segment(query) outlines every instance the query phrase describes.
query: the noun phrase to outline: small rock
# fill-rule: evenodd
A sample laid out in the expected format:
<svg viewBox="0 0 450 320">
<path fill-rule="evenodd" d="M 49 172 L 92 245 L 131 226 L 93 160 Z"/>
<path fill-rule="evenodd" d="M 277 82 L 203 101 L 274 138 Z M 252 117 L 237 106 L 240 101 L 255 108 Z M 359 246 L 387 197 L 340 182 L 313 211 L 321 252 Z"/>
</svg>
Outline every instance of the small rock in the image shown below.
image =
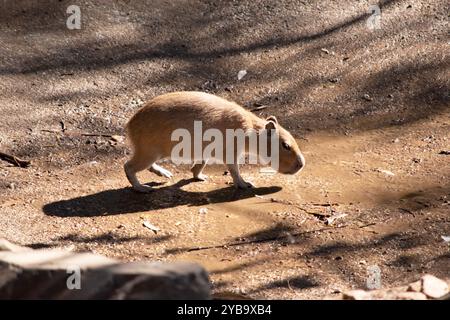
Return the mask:
<svg viewBox="0 0 450 320">
<path fill-rule="evenodd" d="M 347 216 L 347 214 L 343 213 L 339 214 L 338 214 L 328 217 L 325 222 L 327 225 L 331 225 L 337 220 L 343 218 Z"/>
<path fill-rule="evenodd" d="M 439 298 L 443 296 L 449 292 L 449 288 L 448 284 L 444 281 L 434 276 L 430 275 L 424 275 L 421 280 L 422 282 L 422 292 L 428 296 L 428 297 L 435 298 Z"/>
<path fill-rule="evenodd" d="M 441 238 L 445 241 L 443 242 L 450 243 L 450 236 L 441 236 Z"/>
<path fill-rule="evenodd" d="M 139 106 L 143 105 L 143 101 L 139 98 L 133 98 L 127 103 L 126 108 L 134 108 L 132 109 L 136 108 L 141 107 Z"/>
<path fill-rule="evenodd" d="M 427 296 L 420 292 L 401 292 L 397 294 L 396 299 L 401 300 L 427 300 Z"/>
<path fill-rule="evenodd" d="M 238 80 L 240 80 L 244 77 L 246 76 L 247 72 L 246 70 L 240 70 L 238 73 L 237 78 L 238 76 Z"/>
<path fill-rule="evenodd" d="M 200 208 L 199 211 L 200 214 L 207 214 L 208 213 L 208 209 L 206 208 Z"/>
<path fill-rule="evenodd" d="M 398 143 L 400 141 L 399 138 L 397 138 L 392 141 L 394 143 Z"/>
<path fill-rule="evenodd" d="M 422 288 L 422 281 L 420 280 L 417 281 L 410 284 L 409 285 L 407 289 L 407 291 L 417 292 L 421 292 Z"/>
<path fill-rule="evenodd" d="M 438 153 L 441 155 L 450 155 L 450 150 L 443 150 Z"/>
<path fill-rule="evenodd" d="M 368 94 L 364 94 L 363 97 L 364 100 L 369 101 L 369 102 L 373 100 L 372 97 L 371 98 Z"/>
<path fill-rule="evenodd" d="M 415 163 L 421 163 L 422 161 L 422 159 L 418 158 L 414 158 L 411 160 Z"/>
</svg>

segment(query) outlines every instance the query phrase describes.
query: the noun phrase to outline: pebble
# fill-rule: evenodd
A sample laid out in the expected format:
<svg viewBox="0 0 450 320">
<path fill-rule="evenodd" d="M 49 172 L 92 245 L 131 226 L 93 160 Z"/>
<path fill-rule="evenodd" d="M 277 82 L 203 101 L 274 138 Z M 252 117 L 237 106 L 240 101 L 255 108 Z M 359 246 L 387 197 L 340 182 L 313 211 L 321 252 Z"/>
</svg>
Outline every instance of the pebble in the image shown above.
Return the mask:
<svg viewBox="0 0 450 320">
<path fill-rule="evenodd" d="M 240 70 L 238 73 L 238 80 L 241 80 L 247 73 L 247 71 L 245 70 Z"/>
<path fill-rule="evenodd" d="M 421 280 L 422 284 L 422 292 L 428 296 L 428 297 L 435 298 L 439 298 L 443 296 L 449 292 L 449 288 L 448 284 L 444 281 L 431 275 L 424 275 Z"/>
<path fill-rule="evenodd" d="M 422 288 L 422 284 L 421 280 L 414 282 L 410 284 L 409 285 L 407 289 L 408 291 L 417 292 L 421 292 Z"/>
</svg>

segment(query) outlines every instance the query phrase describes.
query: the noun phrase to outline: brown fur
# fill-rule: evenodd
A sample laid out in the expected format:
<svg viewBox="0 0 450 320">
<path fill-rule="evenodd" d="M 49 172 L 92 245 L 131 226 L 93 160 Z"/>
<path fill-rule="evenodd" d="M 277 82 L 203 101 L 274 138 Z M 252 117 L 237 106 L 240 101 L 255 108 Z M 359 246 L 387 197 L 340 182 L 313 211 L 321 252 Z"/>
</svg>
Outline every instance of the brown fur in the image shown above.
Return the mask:
<svg viewBox="0 0 450 320">
<path fill-rule="evenodd" d="M 175 92 L 156 97 L 143 106 L 130 120 L 127 125 L 127 135 L 132 144 L 134 153 L 132 157 L 125 165 L 125 171 L 130 182 L 137 191 L 145 192 L 151 189 L 139 183 L 135 173 L 148 168 L 153 172 L 167 177 L 171 177 L 171 173 L 155 164 L 157 160 L 169 157 L 177 141 L 171 141 L 171 135 L 174 130 L 181 128 L 185 128 L 193 134 L 194 121 L 202 121 L 203 131 L 212 128 L 218 129 L 225 135 L 225 129 L 261 130 L 268 126 L 274 126 L 280 137 L 280 164 L 279 172 L 293 174 L 299 171 L 304 165 L 304 159 L 294 138 L 283 128 L 277 122 L 275 117 L 269 117 L 266 121 L 260 118 L 236 104 L 219 97 L 210 94 L 199 92 Z M 237 165 L 226 165 L 231 173 L 236 187 L 243 188 L 252 187 L 241 178 Z M 195 178 L 202 180 L 206 178 L 201 172 L 206 162 L 193 165 L 192 171 Z M 281 146 L 282 142 L 288 143 L 291 150 L 287 150 Z"/>
</svg>

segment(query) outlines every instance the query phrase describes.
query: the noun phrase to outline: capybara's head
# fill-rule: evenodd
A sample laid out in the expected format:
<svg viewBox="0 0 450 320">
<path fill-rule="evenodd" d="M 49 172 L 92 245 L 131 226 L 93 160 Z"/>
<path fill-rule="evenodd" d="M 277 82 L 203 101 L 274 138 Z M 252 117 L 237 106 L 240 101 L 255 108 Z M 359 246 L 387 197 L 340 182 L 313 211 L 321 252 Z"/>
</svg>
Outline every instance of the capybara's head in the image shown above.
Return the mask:
<svg viewBox="0 0 450 320">
<path fill-rule="evenodd" d="M 273 116 L 271 116 L 266 119 L 266 123 L 265 128 L 269 132 L 275 132 L 278 138 L 278 155 L 279 159 L 278 164 L 278 168 L 273 168 L 284 174 L 295 174 L 303 169 L 305 165 L 305 160 L 294 137 L 285 129 L 280 125 L 279 126 L 277 119 Z M 271 150 L 271 154 L 274 155 L 273 150 Z M 269 148 L 271 149 L 270 141 L 269 143 Z"/>
</svg>

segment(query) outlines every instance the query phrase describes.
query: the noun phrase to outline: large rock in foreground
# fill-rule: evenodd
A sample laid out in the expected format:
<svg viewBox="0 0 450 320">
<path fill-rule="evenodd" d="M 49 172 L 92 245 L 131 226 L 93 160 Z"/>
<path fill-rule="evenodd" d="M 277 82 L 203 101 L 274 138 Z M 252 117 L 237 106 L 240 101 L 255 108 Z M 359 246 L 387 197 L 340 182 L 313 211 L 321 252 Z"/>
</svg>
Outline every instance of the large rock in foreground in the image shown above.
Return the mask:
<svg viewBox="0 0 450 320">
<path fill-rule="evenodd" d="M 191 263 L 152 263 L 142 262 L 124 263 L 98 255 L 87 253 L 77 253 L 60 250 L 34 250 L 14 245 L 0 239 L 0 299 L 210 299 L 210 285 L 207 273 L 201 266 Z"/>
</svg>

